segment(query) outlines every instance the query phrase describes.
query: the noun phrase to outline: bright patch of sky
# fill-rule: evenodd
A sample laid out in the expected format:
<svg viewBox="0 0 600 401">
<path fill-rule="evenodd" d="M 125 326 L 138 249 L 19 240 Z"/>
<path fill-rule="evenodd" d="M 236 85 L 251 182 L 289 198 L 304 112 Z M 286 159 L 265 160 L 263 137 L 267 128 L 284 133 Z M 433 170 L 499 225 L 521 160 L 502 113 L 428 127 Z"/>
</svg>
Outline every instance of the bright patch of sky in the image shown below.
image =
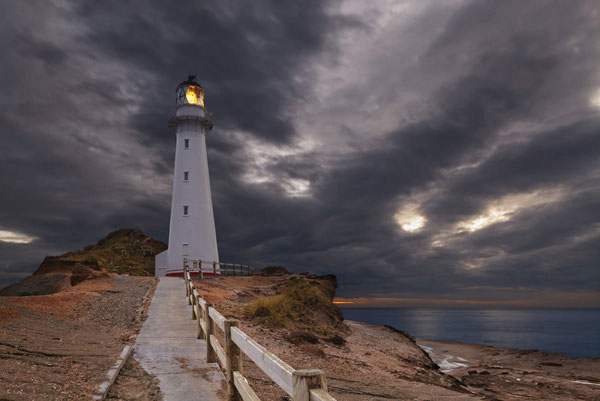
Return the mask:
<svg viewBox="0 0 600 401">
<path fill-rule="evenodd" d="M 400 227 L 403 230 L 410 233 L 419 231 L 426 225 L 427 220 L 424 216 L 419 213 L 418 205 L 411 203 L 404 205 L 398 210 L 394 216 L 395 221 Z"/>
<path fill-rule="evenodd" d="M 596 108 L 600 110 L 600 88 L 595 91 L 590 100 L 591 105 Z"/>
<path fill-rule="evenodd" d="M 564 190 L 560 188 L 543 190 L 513 194 L 501 197 L 495 200 L 490 201 L 483 212 L 458 222 L 451 227 L 441 231 L 433 237 L 431 243 L 433 247 L 441 247 L 445 245 L 457 235 L 470 234 L 499 223 L 506 222 L 518 218 L 519 213 L 531 208 L 549 204 L 556 202 L 564 198 L 565 194 Z M 479 262 L 471 261 L 469 267 L 474 268 L 483 265 Z"/>
<path fill-rule="evenodd" d="M 489 203 L 485 212 L 469 219 L 458 223 L 455 228 L 454 232 L 459 233 L 465 231 L 474 232 L 500 222 L 504 222 L 512 219 L 517 213 L 523 209 L 554 202 L 562 198 L 563 192 L 559 190 L 553 190 L 549 191 L 537 191 L 529 193 L 511 194 Z"/>
<path fill-rule="evenodd" d="M 246 140 L 246 155 L 249 160 L 245 173 L 242 178 L 246 182 L 252 184 L 258 184 L 267 183 L 279 185 L 289 196 L 293 197 L 310 195 L 311 185 L 310 181 L 306 179 L 281 175 L 277 168 L 272 168 L 276 163 L 284 158 L 288 158 L 300 155 L 305 152 L 314 150 L 314 144 L 309 140 L 305 140 L 300 142 L 294 146 L 278 146 L 254 140 Z M 236 133 L 241 139 L 242 133 Z"/>
<path fill-rule="evenodd" d="M 27 235 L 22 233 L 6 230 L 0 230 L 0 242 L 13 243 L 23 244 L 27 244 L 37 239 L 36 237 Z"/>
</svg>

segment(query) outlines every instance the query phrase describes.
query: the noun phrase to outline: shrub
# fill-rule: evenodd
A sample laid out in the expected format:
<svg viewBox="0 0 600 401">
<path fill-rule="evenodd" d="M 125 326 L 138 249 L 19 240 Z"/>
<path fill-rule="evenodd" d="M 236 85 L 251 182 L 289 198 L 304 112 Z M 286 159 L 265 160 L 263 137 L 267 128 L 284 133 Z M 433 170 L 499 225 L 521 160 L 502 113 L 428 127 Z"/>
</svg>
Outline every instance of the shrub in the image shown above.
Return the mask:
<svg viewBox="0 0 600 401">
<path fill-rule="evenodd" d="M 285 327 L 293 320 L 302 322 L 307 320 L 307 317 L 316 311 L 325 308 L 329 309 L 333 307 L 330 301 L 321 291 L 318 287 L 314 286 L 302 279 L 292 280 L 293 284 L 285 289 L 282 294 L 270 297 L 262 298 L 256 300 L 247 307 L 246 311 L 251 317 L 260 322 L 267 325 Z"/>
</svg>

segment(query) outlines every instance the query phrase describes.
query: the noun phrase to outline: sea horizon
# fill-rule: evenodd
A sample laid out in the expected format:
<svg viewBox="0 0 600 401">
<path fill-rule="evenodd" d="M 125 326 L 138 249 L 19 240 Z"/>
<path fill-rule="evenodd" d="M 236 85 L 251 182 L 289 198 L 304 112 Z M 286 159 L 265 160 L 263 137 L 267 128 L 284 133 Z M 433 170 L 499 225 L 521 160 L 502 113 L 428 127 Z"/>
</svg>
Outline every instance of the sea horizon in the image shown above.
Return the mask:
<svg viewBox="0 0 600 401">
<path fill-rule="evenodd" d="M 437 307 L 421 306 L 417 307 L 407 306 L 362 306 L 336 305 L 341 309 L 420 309 L 429 310 L 427 309 L 436 310 L 593 310 L 600 311 L 600 307 L 527 307 L 522 307 L 500 306 L 489 307 L 483 306 L 451 307 L 435 306 Z"/>
<path fill-rule="evenodd" d="M 340 308 L 345 319 L 380 325 L 387 325 L 406 332 L 415 338 L 422 339 L 450 341 L 514 349 L 534 349 L 544 352 L 556 353 L 575 358 L 600 358 L 600 308 L 467 308 L 357 307 L 345 306 Z"/>
</svg>

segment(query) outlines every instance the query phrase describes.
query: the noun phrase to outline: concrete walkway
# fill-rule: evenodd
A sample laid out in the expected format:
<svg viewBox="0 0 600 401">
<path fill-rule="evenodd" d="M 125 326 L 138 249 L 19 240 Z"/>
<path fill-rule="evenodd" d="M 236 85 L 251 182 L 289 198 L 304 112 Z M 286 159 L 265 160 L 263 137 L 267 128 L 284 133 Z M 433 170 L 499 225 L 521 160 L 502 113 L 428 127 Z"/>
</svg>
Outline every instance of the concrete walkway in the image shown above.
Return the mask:
<svg viewBox="0 0 600 401">
<path fill-rule="evenodd" d="M 222 401 L 225 397 L 225 378 L 216 363 L 206 363 L 206 342 L 197 338 L 197 322 L 191 318 L 192 311 L 185 296 L 185 288 L 183 278 L 166 277 L 160 279 L 148 311 L 148 316 L 136 340 L 134 347 L 134 356 L 144 369 L 158 378 L 164 401 Z"/>
</svg>

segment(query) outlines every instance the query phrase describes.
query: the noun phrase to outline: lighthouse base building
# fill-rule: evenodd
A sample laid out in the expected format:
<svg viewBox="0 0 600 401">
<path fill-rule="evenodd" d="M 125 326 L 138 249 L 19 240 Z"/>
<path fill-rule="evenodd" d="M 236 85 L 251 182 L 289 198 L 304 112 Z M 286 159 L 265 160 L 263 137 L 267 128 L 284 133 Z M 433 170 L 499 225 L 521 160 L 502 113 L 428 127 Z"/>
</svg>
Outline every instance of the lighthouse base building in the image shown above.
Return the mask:
<svg viewBox="0 0 600 401">
<path fill-rule="evenodd" d="M 204 105 L 204 91 L 191 75 L 187 81 L 181 82 L 176 91 L 177 101 L 175 110 L 170 114 L 169 127 L 175 129 L 176 141 L 175 164 L 171 210 L 168 249 L 155 256 L 155 276 L 182 276 L 184 259 L 190 261 L 219 262 L 206 149 L 206 133 L 212 129 L 212 115 L 208 113 Z"/>
</svg>

